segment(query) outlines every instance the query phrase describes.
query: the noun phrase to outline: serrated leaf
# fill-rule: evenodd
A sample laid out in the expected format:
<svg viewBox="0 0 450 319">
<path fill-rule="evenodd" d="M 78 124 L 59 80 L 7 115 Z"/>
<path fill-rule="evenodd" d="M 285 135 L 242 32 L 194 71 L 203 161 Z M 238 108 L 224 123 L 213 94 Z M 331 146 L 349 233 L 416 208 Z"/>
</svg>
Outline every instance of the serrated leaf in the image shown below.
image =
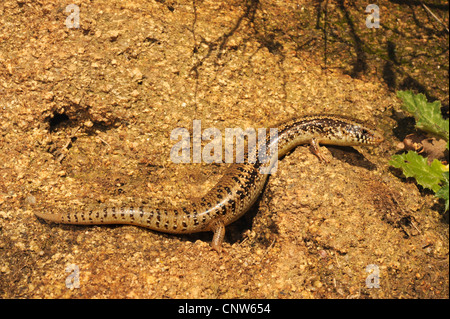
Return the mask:
<svg viewBox="0 0 450 319">
<path fill-rule="evenodd" d="M 403 104 L 402 109 L 412 114 L 416 120 L 416 128 L 436 135 L 443 138 L 448 141 L 449 139 L 449 120 L 444 120 L 440 111 L 441 107 L 440 101 L 428 102 L 425 95 L 421 94 L 414 94 L 410 91 L 398 91 L 397 96 L 403 100 Z"/>
<path fill-rule="evenodd" d="M 446 212 L 449 208 L 449 173 L 448 171 L 443 173 L 443 178 L 442 187 L 435 193 L 436 197 L 437 197 L 441 198 L 445 200 L 445 210 Z"/>
<path fill-rule="evenodd" d="M 441 162 L 436 159 L 428 166 L 427 159 L 419 155 L 416 152 L 410 151 L 408 153 L 399 155 L 393 155 L 389 163 L 393 166 L 402 170 L 404 175 L 407 177 L 414 177 L 418 183 L 423 187 L 428 188 L 436 192 L 441 188 L 440 184 L 443 178 L 442 174 L 443 174 L 445 170 L 445 166 Z"/>
</svg>

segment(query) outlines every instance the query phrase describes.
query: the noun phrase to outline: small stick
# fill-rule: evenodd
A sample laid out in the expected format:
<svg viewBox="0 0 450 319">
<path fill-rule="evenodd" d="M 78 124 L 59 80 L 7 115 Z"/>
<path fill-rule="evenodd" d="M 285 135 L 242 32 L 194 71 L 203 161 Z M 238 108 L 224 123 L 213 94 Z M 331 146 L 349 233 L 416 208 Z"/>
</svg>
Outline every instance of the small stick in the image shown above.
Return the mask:
<svg viewBox="0 0 450 319">
<path fill-rule="evenodd" d="M 428 13 L 434 17 L 441 25 L 443 25 L 447 32 L 449 33 L 449 28 L 447 28 L 447 26 L 432 12 L 422 1 L 421 3 L 422 5 Z"/>
</svg>

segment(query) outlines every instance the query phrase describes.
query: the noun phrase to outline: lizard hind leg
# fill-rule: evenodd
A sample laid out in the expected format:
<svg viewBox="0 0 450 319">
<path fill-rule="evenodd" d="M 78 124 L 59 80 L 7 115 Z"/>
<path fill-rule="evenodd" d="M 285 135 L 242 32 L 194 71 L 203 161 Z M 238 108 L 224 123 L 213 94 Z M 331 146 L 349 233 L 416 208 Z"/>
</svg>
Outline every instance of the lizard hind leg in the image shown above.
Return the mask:
<svg viewBox="0 0 450 319">
<path fill-rule="evenodd" d="M 321 162 L 329 163 L 330 161 L 323 153 L 320 149 L 320 147 L 318 141 L 314 138 L 312 138 L 310 144 L 312 151 L 312 153 L 316 155 L 318 157 Z"/>
</svg>

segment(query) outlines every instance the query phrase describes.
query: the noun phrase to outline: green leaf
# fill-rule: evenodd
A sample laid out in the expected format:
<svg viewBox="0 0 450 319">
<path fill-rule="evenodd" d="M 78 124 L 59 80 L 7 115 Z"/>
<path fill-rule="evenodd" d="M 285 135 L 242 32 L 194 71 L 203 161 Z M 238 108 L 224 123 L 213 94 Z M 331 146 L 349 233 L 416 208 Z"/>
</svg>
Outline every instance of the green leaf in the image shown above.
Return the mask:
<svg viewBox="0 0 450 319">
<path fill-rule="evenodd" d="M 440 101 L 428 102 L 425 95 L 421 94 L 414 94 L 410 91 L 398 91 L 397 96 L 403 100 L 403 104 L 402 109 L 412 114 L 416 120 L 416 128 L 433 134 L 445 139 L 447 141 L 449 141 L 449 120 L 444 120 L 440 111 L 441 107 Z"/>
<path fill-rule="evenodd" d="M 406 177 L 412 177 L 416 179 L 417 183 L 426 188 L 433 190 L 436 197 L 445 199 L 445 210 L 447 211 L 449 207 L 449 177 L 448 166 L 443 165 L 439 160 L 434 159 L 430 166 L 428 160 L 415 152 L 409 151 L 408 153 L 400 155 L 393 155 L 389 162 L 392 166 L 402 169 L 403 173 Z M 410 91 L 398 91 L 397 96 L 403 100 L 403 104 L 402 109 L 412 114 L 416 120 L 416 128 L 428 132 L 444 139 L 447 141 L 447 150 L 449 147 L 449 121 L 442 118 L 440 101 L 428 102 L 424 94 L 414 94 Z"/>
<path fill-rule="evenodd" d="M 442 198 L 445 200 L 445 210 L 446 212 L 449 208 L 449 172 L 447 171 L 443 173 L 443 184 L 442 186 L 435 194 L 437 197 Z"/>
<path fill-rule="evenodd" d="M 436 159 L 429 165 L 427 163 L 427 159 L 419 155 L 416 152 L 410 151 L 408 153 L 399 155 L 393 155 L 389 163 L 391 166 L 402 169 L 403 173 L 406 177 L 413 177 L 416 179 L 417 183 L 424 187 L 432 190 L 436 193 L 441 188 L 440 184 L 443 179 L 443 173 L 445 172 L 446 168 L 440 161 Z"/>
</svg>

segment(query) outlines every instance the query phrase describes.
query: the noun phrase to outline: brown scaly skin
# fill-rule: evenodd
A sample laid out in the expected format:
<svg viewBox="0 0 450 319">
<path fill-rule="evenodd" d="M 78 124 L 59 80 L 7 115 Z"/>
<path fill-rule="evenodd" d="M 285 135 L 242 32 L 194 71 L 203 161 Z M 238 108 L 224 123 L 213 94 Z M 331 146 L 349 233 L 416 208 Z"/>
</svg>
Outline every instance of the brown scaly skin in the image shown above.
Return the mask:
<svg viewBox="0 0 450 319">
<path fill-rule="evenodd" d="M 53 213 L 36 212 L 37 216 L 46 220 L 59 223 L 84 225 L 89 224 L 129 224 L 167 233 L 182 234 L 209 231 L 214 233 L 211 247 L 220 252 L 225 232 L 225 226 L 235 221 L 248 211 L 258 198 L 268 177 L 267 173 L 262 175 L 260 169 L 273 165 L 276 160 L 300 144 L 310 143 L 314 152 L 322 161 L 327 161 L 318 148 L 320 144 L 339 145 L 343 146 L 374 145 L 381 143 L 383 139 L 382 135 L 374 130 L 366 127 L 354 120 L 340 116 L 328 115 L 312 115 L 292 119 L 278 126 L 278 154 L 274 154 L 267 163 L 256 162 L 252 163 L 247 159 L 252 157 L 246 156 L 244 163 L 232 164 L 216 185 L 201 199 L 184 207 L 167 209 L 158 207 L 136 206 L 111 207 L 84 211 L 57 211 Z M 249 154 L 258 154 L 258 148 L 254 148 Z M 271 142 L 268 135 L 266 145 Z"/>
</svg>

